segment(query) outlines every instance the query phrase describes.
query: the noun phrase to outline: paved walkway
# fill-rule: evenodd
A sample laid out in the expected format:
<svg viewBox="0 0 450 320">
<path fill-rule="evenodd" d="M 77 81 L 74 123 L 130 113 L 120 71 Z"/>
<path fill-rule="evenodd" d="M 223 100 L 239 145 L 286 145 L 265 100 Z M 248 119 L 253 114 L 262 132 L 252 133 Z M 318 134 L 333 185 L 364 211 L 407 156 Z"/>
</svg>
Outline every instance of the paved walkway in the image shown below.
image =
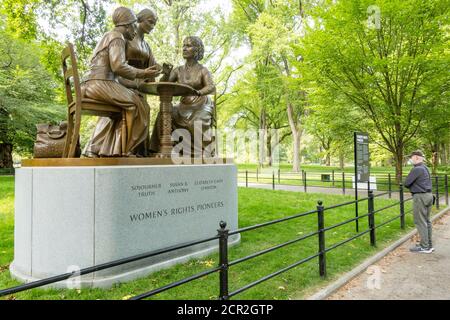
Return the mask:
<svg viewBox="0 0 450 320">
<path fill-rule="evenodd" d="M 330 296 L 327 300 L 394 300 L 399 299 L 414 300 L 441 299 L 450 300 L 450 212 L 434 223 L 433 234 L 435 252 L 431 254 L 424 254 L 410 253 L 409 248 L 414 245 L 414 239 L 407 242 L 370 267 L 366 271 L 349 282 L 335 293 Z"/>
<path fill-rule="evenodd" d="M 450 300 L 450 211 L 434 223 L 433 230 L 433 237 L 435 252 L 431 254 L 415 254 L 409 252 L 409 248 L 415 244 L 417 236 L 407 242 L 370 267 L 366 271 L 349 282 L 328 298 L 330 300 L 385 300 L 405 299 L 409 300 L 422 299 L 441 299 Z M 341 188 L 307 187 L 307 193 L 343 194 Z M 281 185 L 275 185 L 275 190 L 280 190 L 300 192 L 305 192 L 303 186 Z M 248 187 L 255 188 L 272 189 L 272 184 L 249 183 Z M 392 199 L 399 199 L 399 192 L 392 192 Z M 440 198 L 441 207 L 445 208 L 445 196 Z M 367 190 L 360 190 L 359 194 L 363 197 L 367 196 Z M 345 194 L 354 195 L 354 189 L 347 189 Z M 405 198 L 409 198 L 411 193 L 405 192 Z M 245 187 L 245 183 L 239 183 L 239 187 Z M 375 191 L 374 193 L 379 194 L 385 192 Z M 382 197 L 388 198 L 388 195 Z"/>
<path fill-rule="evenodd" d="M 321 193 L 334 194 L 338 194 L 343 195 L 343 188 L 329 188 L 321 187 L 307 186 L 306 193 Z M 300 192 L 305 192 L 304 188 L 303 186 L 289 185 L 275 184 L 275 190 L 280 190 Z M 266 183 L 248 183 L 248 187 L 253 188 L 271 189 L 273 188 L 272 184 Z M 352 195 L 354 194 L 354 189 L 345 189 L 345 194 Z M 367 190 L 362 190 L 358 189 L 361 196 L 362 195 L 367 195 Z M 245 182 L 239 182 L 238 185 L 240 187 L 244 187 L 246 186 Z M 379 191 L 375 191 L 375 194 L 383 193 Z M 392 195 L 396 194 L 394 191 Z"/>
</svg>

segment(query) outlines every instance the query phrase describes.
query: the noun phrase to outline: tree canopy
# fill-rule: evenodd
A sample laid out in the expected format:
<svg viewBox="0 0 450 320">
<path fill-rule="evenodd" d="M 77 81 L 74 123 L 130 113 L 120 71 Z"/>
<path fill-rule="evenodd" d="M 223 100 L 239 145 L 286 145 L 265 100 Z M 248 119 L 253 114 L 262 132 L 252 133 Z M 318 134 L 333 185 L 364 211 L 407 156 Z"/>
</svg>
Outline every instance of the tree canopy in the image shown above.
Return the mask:
<svg viewBox="0 0 450 320">
<path fill-rule="evenodd" d="M 44 57 L 36 52 L 42 51 L 38 44 L 31 43 L 24 39 L 16 38 L 8 33 L 4 28 L 0 28 L 0 145 L 5 148 L 10 145 L 14 146 L 15 152 L 31 156 L 36 132 L 36 123 L 54 123 L 65 119 L 65 108 L 56 102 L 56 94 L 58 86 L 53 79 L 51 74 L 40 61 Z M 1 158 L 3 166 L 10 166 L 12 158 Z"/>
<path fill-rule="evenodd" d="M 110 15 L 116 6 L 125 5 L 137 12 L 146 6 L 155 9 L 159 18 L 156 27 L 147 39 L 158 62 L 167 62 L 177 65 L 182 63 L 181 49 L 183 38 L 189 35 L 200 36 L 205 44 L 205 58 L 202 62 L 212 71 L 218 87 L 216 104 L 219 116 L 219 127 L 231 129 L 251 129 L 257 131 L 258 153 L 255 157 L 261 166 L 272 163 L 272 146 L 269 142 L 274 129 L 278 130 L 279 143 L 283 146 L 283 161 L 291 162 L 294 171 L 300 170 L 301 163 L 308 159 L 318 159 L 327 165 L 337 161 L 341 167 L 352 160 L 352 131 L 368 131 L 370 135 L 376 161 L 395 164 L 400 178 L 405 155 L 413 148 L 422 148 L 432 161 L 434 171 L 438 164 L 447 165 L 450 158 L 449 55 L 449 2 L 439 0 L 229 0 L 218 3 L 208 0 L 124 0 L 120 1 L 78 0 L 49 1 L 39 0 L 2 0 L 0 14 L 3 18 L 0 28 L 0 146 L 13 146 L 14 153 L 29 157 L 32 150 L 36 123 L 61 121 L 66 117 L 60 65 L 60 52 L 67 40 L 75 43 L 81 70 L 85 70 L 93 49 L 103 33 L 112 27 Z M 95 123 L 95 118 L 84 120 L 82 127 L 82 143 L 88 138 Z"/>
</svg>

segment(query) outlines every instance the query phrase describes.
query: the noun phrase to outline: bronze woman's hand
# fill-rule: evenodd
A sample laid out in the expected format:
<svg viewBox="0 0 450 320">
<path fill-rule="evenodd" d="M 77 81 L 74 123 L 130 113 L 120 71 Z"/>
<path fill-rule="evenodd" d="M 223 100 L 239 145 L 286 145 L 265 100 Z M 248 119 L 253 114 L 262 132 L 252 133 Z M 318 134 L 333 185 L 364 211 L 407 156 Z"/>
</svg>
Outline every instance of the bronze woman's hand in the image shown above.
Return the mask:
<svg viewBox="0 0 450 320">
<path fill-rule="evenodd" d="M 159 65 L 155 65 L 150 67 L 144 70 L 147 79 L 148 78 L 155 77 L 159 75 L 161 72 L 161 67 Z"/>
</svg>

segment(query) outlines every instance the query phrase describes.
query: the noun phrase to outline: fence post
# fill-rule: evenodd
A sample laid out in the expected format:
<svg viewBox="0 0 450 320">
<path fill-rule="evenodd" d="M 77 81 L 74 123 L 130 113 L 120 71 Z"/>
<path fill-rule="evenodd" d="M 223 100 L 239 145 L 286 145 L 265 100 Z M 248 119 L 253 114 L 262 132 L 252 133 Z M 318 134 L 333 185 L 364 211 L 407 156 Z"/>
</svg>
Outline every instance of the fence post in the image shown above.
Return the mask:
<svg viewBox="0 0 450 320">
<path fill-rule="evenodd" d="M 372 190 L 369 191 L 368 207 L 368 211 L 369 215 L 368 216 L 368 220 L 370 232 L 370 240 L 371 246 L 376 246 L 376 242 L 375 225 L 374 206 L 374 195 Z"/>
<path fill-rule="evenodd" d="M 306 194 L 307 190 L 307 178 L 306 171 L 303 172 L 304 176 L 304 180 L 303 178 L 304 184 L 304 191 Z"/>
<path fill-rule="evenodd" d="M 248 170 L 246 170 L 246 186 L 248 189 Z"/>
<path fill-rule="evenodd" d="M 436 208 L 439 209 L 440 207 L 439 201 L 440 203 L 439 194 L 439 178 L 436 174 L 435 180 L 436 188 Z"/>
<path fill-rule="evenodd" d="M 335 184 L 335 172 L 336 171 L 332 170 L 332 185 L 334 188 Z"/>
<path fill-rule="evenodd" d="M 272 184 L 273 190 L 275 190 L 275 174 L 273 171 Z"/>
<path fill-rule="evenodd" d="M 403 185 L 401 182 L 399 185 L 400 209 L 400 215 L 401 229 L 405 229 L 405 218 L 404 201 L 404 192 Z"/>
<path fill-rule="evenodd" d="M 391 173 L 388 173 L 388 186 L 389 198 L 392 198 L 392 186 L 391 177 Z"/>
<path fill-rule="evenodd" d="M 446 204 L 448 207 L 449 203 L 449 191 L 448 180 L 448 176 L 446 173 L 445 178 L 445 198 Z"/>
<path fill-rule="evenodd" d="M 227 226 L 226 222 L 222 221 L 221 220 L 220 224 L 220 229 L 218 229 L 219 243 L 219 261 L 220 273 L 219 277 L 220 283 L 220 289 L 219 300 L 229 300 L 228 293 L 229 295 L 228 288 L 228 236 L 229 230 L 225 228 Z"/>
<path fill-rule="evenodd" d="M 343 193 L 345 196 L 345 172 L 342 172 L 342 183 Z"/>
<path fill-rule="evenodd" d="M 321 277 L 325 278 L 327 273 L 326 270 L 326 256 L 325 247 L 326 249 L 325 242 L 324 220 L 324 208 L 323 203 L 322 201 L 318 201 L 317 211 L 318 213 L 318 227 L 319 249 L 319 272 Z"/>
</svg>

